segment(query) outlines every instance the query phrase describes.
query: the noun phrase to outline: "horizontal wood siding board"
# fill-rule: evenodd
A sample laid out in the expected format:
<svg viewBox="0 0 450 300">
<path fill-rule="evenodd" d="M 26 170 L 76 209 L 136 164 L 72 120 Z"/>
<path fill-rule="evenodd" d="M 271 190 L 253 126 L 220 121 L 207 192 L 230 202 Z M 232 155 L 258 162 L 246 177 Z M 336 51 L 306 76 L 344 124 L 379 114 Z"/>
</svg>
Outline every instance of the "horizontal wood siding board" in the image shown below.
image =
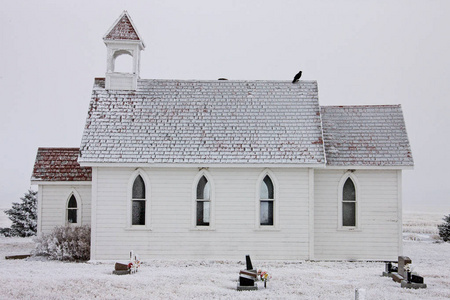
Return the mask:
<svg viewBox="0 0 450 300">
<path fill-rule="evenodd" d="M 135 169 L 129 168 L 98 168 L 97 223 L 97 259 L 115 259 L 132 249 L 136 251 L 140 248 L 142 258 L 168 257 L 185 257 L 218 258 L 223 259 L 240 257 L 248 252 L 267 259 L 306 259 L 308 254 L 308 169 L 270 169 L 276 178 L 278 193 L 277 198 L 279 225 L 278 230 L 255 230 L 257 198 L 257 181 L 264 169 L 255 168 L 241 169 L 209 169 L 208 171 L 214 183 L 214 231 L 191 230 L 193 204 L 192 191 L 195 178 L 199 172 L 197 168 L 185 169 L 143 168 L 150 182 L 150 215 L 151 231 L 126 230 L 128 191 L 128 182 Z"/>
<path fill-rule="evenodd" d="M 46 234 L 50 233 L 54 228 L 56 226 L 61 226 L 65 225 L 65 214 L 66 204 L 71 191 L 75 190 L 81 198 L 81 203 L 77 203 L 81 206 L 81 224 L 90 224 L 91 218 L 91 185 L 72 185 L 69 183 L 62 185 L 52 185 L 50 184 L 42 185 L 42 210 L 41 212 L 42 232 Z"/>
<path fill-rule="evenodd" d="M 398 207 L 397 200 L 398 191 L 396 170 L 356 170 L 353 174 L 357 179 L 358 183 L 359 199 L 357 199 L 359 207 L 359 227 L 357 231 L 338 230 L 338 185 L 346 170 L 315 170 L 315 259 L 366 259 L 395 258 L 398 254 L 398 224 L 397 211 Z"/>
</svg>

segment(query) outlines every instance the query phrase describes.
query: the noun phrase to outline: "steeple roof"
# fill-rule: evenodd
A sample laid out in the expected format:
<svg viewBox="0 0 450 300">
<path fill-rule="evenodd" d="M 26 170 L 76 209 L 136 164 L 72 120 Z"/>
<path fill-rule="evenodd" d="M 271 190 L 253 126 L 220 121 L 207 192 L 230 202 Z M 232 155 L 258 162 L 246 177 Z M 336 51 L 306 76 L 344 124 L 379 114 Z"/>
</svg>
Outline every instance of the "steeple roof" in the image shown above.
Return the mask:
<svg viewBox="0 0 450 300">
<path fill-rule="evenodd" d="M 143 40 L 142 40 L 127 11 L 124 11 L 121 15 L 115 22 L 102 39 L 107 40 L 121 40 L 140 41 L 143 45 Z"/>
</svg>

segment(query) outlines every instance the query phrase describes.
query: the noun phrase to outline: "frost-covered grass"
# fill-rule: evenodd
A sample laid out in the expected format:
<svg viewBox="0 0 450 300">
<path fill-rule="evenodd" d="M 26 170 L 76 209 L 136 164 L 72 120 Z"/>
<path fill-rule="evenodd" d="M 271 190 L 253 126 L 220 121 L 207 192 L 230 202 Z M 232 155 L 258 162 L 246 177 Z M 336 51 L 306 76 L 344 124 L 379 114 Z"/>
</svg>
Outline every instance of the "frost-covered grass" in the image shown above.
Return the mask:
<svg viewBox="0 0 450 300">
<path fill-rule="evenodd" d="M 366 299 L 450 299 L 450 268 L 446 267 L 450 264 L 450 243 L 434 243 L 432 239 L 420 241 L 404 240 L 404 254 L 412 258 L 414 270 L 425 277 L 428 288 L 420 290 L 403 289 L 389 278 L 380 277 L 385 265 L 379 262 L 318 262 L 298 261 L 292 262 L 252 261 L 255 267 L 268 271 L 272 277 L 265 290 L 260 282 L 258 291 L 246 292 L 236 291 L 239 270 L 244 268 L 244 261 L 227 261 L 155 260 L 145 261 L 137 274 L 121 276 L 112 275 L 113 263 L 92 264 L 86 263 L 70 263 L 32 259 L 11 261 L 4 259 L 5 254 L 19 254 L 28 252 L 34 247 L 31 238 L 0 238 L 0 298 L 9 299 L 139 299 L 326 299 L 354 299 L 354 288 L 366 288 Z"/>
<path fill-rule="evenodd" d="M 442 218 L 444 217 L 444 213 L 433 213 L 425 212 L 421 213 L 417 212 L 405 212 L 403 215 L 403 233 L 404 239 L 423 241 L 424 240 L 435 240 L 439 239 L 439 235 L 438 230 L 436 226 L 443 223 Z"/>
</svg>

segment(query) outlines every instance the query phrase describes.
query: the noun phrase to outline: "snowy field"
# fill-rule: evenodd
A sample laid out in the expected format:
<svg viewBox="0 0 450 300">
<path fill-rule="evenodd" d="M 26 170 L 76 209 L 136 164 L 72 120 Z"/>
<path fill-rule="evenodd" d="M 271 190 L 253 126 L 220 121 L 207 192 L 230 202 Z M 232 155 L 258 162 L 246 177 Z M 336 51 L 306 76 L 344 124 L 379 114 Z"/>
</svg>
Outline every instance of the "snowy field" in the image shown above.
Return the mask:
<svg viewBox="0 0 450 300">
<path fill-rule="evenodd" d="M 32 239 L 10 238 L 0 237 L 0 299 L 192 299 L 354 299 L 354 288 L 364 288 L 366 292 L 366 299 L 450 299 L 450 243 L 435 243 L 436 230 L 435 225 L 441 223 L 442 214 L 416 214 L 407 212 L 404 217 L 404 254 L 412 259 L 413 270 L 424 276 L 428 289 L 416 290 L 401 289 L 399 284 L 381 275 L 385 264 L 377 262 L 316 262 L 300 261 L 290 262 L 252 261 L 255 267 L 268 271 L 272 278 L 268 283 L 267 289 L 259 282 L 260 290 L 249 292 L 237 292 L 236 288 L 239 270 L 245 267 L 244 261 L 177 261 L 157 260 L 145 261 L 137 274 L 121 276 L 111 275 L 113 264 L 66 263 L 53 261 L 41 261 L 36 259 L 18 260 L 4 260 L 5 255 L 29 253 L 34 246 Z"/>
</svg>

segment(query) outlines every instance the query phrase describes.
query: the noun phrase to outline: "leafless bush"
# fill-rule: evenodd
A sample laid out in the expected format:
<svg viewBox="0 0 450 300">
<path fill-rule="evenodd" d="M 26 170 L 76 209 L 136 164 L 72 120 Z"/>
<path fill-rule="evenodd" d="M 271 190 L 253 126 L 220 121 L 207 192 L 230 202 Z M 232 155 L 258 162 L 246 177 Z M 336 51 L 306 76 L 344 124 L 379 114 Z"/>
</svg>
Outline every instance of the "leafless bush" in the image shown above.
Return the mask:
<svg viewBox="0 0 450 300">
<path fill-rule="evenodd" d="M 37 256 L 48 256 L 50 259 L 59 260 L 80 261 L 89 260 L 90 256 L 90 234 L 91 230 L 89 225 L 79 226 L 73 227 L 65 226 L 55 227 L 53 231 L 49 234 L 43 234 L 35 239 L 36 247 L 33 254 Z"/>
</svg>

